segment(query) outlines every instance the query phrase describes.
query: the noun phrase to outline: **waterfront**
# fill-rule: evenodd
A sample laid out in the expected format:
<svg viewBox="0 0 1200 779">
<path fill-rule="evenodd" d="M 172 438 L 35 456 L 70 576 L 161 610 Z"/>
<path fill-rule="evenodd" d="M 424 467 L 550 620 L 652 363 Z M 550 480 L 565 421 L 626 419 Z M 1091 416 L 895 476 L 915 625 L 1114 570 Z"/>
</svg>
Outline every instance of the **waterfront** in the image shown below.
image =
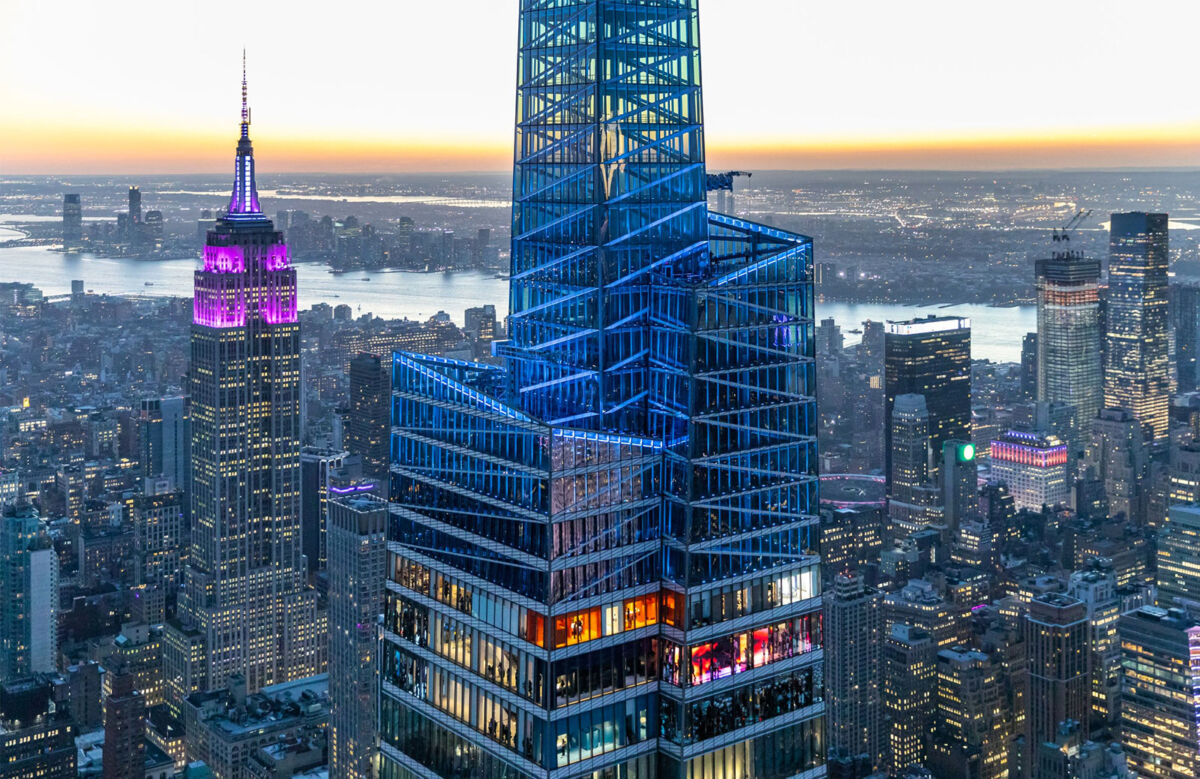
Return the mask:
<svg viewBox="0 0 1200 779">
<path fill-rule="evenodd" d="M 465 308 L 494 303 L 501 318 L 507 313 L 508 280 L 484 272 L 430 273 L 368 271 L 334 274 L 323 264 L 297 263 L 300 303 L 304 309 L 318 302 L 352 305 L 356 316 L 369 312 L 381 317 L 423 320 L 443 309 L 460 323 Z M 83 279 L 86 289 L 97 293 L 190 296 L 192 292 L 192 274 L 199 262 L 192 259 L 153 261 L 119 258 L 102 258 L 87 254 L 66 254 L 43 247 L 0 247 L 0 281 L 31 282 L 49 296 L 69 293 L 71 279 Z M 843 329 L 847 344 L 856 343 L 860 337 L 847 331 L 860 328 L 863 320 L 907 319 L 928 314 L 966 316 L 973 321 L 973 357 L 1009 362 L 1019 361 L 1023 334 L 1036 330 L 1036 314 L 1033 306 L 1002 308 L 976 304 L 941 306 L 914 306 L 829 302 L 817 304 L 817 318 L 833 317 Z"/>
</svg>

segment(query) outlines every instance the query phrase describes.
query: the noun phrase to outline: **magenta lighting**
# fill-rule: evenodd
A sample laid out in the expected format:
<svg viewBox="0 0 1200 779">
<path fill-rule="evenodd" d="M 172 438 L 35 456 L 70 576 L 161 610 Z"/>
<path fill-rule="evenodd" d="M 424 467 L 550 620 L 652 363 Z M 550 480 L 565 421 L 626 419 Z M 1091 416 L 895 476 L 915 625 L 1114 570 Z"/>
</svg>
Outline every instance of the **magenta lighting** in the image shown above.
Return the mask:
<svg viewBox="0 0 1200 779">
<path fill-rule="evenodd" d="M 246 268 L 245 257 L 242 248 L 238 246 L 206 246 L 204 252 L 204 268 L 205 272 L 226 273 L 244 273 Z"/>
<path fill-rule="evenodd" d="M 194 324 L 218 328 L 245 326 L 246 321 L 245 292 L 241 277 L 200 271 L 196 273 L 194 304 Z"/>
</svg>

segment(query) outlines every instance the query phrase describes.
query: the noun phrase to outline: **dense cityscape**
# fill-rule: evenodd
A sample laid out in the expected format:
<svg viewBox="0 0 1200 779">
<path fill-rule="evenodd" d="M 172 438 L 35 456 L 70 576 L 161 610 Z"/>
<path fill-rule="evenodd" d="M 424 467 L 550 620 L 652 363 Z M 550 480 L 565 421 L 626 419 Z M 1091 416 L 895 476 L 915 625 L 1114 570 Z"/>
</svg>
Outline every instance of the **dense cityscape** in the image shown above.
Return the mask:
<svg viewBox="0 0 1200 779">
<path fill-rule="evenodd" d="M 1200 232 L 1200 174 L 1183 171 L 867 172 L 723 171 L 706 166 L 695 0 L 635 4 L 597 0 L 578 19 L 560 2 L 521 4 L 514 171 L 501 174 L 301 175 L 258 170 L 244 59 L 232 181 L 206 176 L 0 176 L 0 778 L 189 779 L 710 779 L 1183 779 L 1200 776 Z"/>
</svg>

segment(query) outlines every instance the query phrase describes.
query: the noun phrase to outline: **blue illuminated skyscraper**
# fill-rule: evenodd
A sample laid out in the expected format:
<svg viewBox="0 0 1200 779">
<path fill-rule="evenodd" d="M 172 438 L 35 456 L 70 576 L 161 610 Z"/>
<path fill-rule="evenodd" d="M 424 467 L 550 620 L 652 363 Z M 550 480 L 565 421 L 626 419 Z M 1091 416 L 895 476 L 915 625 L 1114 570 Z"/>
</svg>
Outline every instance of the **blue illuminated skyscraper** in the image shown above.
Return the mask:
<svg viewBox="0 0 1200 779">
<path fill-rule="evenodd" d="M 521 8 L 509 341 L 496 345 L 504 368 L 404 353 L 393 357 L 390 577 L 386 598 L 380 715 L 382 776 L 764 777 L 823 774 L 823 697 L 818 544 L 811 240 L 706 210 L 697 1 L 523 0 Z"/>
</svg>

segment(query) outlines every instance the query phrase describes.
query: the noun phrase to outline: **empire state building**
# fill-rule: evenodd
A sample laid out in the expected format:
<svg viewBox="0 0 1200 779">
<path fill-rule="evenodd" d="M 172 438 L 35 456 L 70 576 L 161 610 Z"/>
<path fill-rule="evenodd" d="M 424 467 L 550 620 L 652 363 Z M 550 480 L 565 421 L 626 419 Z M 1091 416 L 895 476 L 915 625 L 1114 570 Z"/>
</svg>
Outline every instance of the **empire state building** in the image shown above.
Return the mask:
<svg viewBox="0 0 1200 779">
<path fill-rule="evenodd" d="M 195 272 L 190 381 L 192 417 L 192 545 L 177 622 L 169 626 L 164 649 L 169 700 L 175 705 L 192 691 L 222 688 L 234 674 L 244 677 L 248 691 L 318 672 L 317 593 L 307 586 L 299 517 L 301 374 L 296 272 L 290 265 L 283 236 L 259 208 L 244 73 L 241 120 L 232 195 L 227 211 L 207 235 L 202 269 Z"/>
</svg>

